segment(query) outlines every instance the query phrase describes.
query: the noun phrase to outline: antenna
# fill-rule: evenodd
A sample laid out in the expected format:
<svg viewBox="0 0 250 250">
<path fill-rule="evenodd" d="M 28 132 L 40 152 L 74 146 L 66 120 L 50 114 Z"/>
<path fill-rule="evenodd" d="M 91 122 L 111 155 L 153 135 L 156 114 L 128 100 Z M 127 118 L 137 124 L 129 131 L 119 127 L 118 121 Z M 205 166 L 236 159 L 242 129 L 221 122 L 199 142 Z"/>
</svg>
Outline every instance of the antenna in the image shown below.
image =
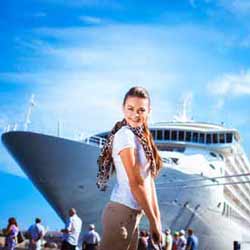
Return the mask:
<svg viewBox="0 0 250 250">
<path fill-rule="evenodd" d="M 178 114 L 179 115 L 174 116 L 174 119 L 175 121 L 184 122 L 192 121 L 192 119 L 189 115 L 189 114 L 191 110 L 192 97 L 192 93 L 188 93 L 184 98 L 182 105 L 182 109 L 181 110 Z"/>
<path fill-rule="evenodd" d="M 16 122 L 13 128 L 13 131 L 16 131 L 18 127 L 18 124 Z"/>
<path fill-rule="evenodd" d="M 61 128 L 61 124 L 59 120 L 58 119 L 57 126 L 57 137 L 60 137 Z"/>
<path fill-rule="evenodd" d="M 30 123 L 31 123 L 30 119 L 32 111 L 32 109 L 33 109 L 35 105 L 35 101 L 34 100 L 35 96 L 36 95 L 32 94 L 29 102 L 29 106 L 26 117 L 24 124 L 24 130 L 27 131 Z"/>
</svg>

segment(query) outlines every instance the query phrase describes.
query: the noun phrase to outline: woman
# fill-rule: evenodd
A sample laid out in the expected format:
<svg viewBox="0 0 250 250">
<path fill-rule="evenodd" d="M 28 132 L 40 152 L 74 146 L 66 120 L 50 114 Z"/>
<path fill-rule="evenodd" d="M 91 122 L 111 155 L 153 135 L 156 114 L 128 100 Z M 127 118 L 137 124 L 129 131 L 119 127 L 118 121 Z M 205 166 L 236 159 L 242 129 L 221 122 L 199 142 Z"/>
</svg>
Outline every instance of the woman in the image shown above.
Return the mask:
<svg viewBox="0 0 250 250">
<path fill-rule="evenodd" d="M 17 236 L 19 231 L 17 223 L 15 218 L 13 217 L 12 217 L 8 219 L 8 225 L 6 231 L 5 230 L 6 238 L 5 244 L 6 248 L 4 249 L 9 250 L 14 250 L 17 244 Z"/>
<path fill-rule="evenodd" d="M 110 201 L 106 206 L 104 210 L 102 219 L 103 227 L 103 235 L 100 248 L 102 250 L 108 250 L 112 249 L 119 250 L 136 250 L 138 241 L 138 227 L 143 210 L 149 221 L 151 234 L 155 243 L 160 245 L 161 237 L 161 221 L 154 180 L 162 166 L 162 161 L 159 155 L 148 127 L 148 119 L 150 111 L 150 98 L 148 93 L 144 88 L 138 87 L 133 87 L 126 94 L 123 101 L 123 110 L 124 118 L 121 122 L 117 122 L 109 135 L 98 160 L 99 170 L 97 182 L 97 186 L 102 190 L 106 190 L 107 186 L 107 182 L 112 172 L 116 171 L 117 182 L 113 189 Z"/>
</svg>

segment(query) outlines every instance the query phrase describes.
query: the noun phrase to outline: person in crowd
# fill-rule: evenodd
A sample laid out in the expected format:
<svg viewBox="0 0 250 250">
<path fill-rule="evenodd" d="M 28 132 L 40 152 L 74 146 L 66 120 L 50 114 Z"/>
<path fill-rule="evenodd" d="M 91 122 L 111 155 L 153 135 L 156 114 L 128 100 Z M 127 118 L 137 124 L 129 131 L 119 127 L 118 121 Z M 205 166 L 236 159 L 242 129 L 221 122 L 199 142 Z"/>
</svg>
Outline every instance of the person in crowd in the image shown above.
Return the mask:
<svg viewBox="0 0 250 250">
<path fill-rule="evenodd" d="M 70 208 L 72 209 L 69 209 L 69 217 L 66 222 L 65 227 L 65 228 L 60 231 L 63 233 L 63 239 L 62 243 L 61 250 L 75 250 L 78 245 L 79 236 L 81 231 L 82 225 L 82 221 L 78 215 L 77 214 L 76 210 L 74 208 Z"/>
<path fill-rule="evenodd" d="M 146 230 L 141 230 L 140 233 L 139 239 L 138 246 L 137 250 L 147 250 L 148 248 L 148 234 Z"/>
<path fill-rule="evenodd" d="M 85 250 L 97 250 L 101 239 L 100 238 L 99 234 L 95 230 L 95 225 L 90 223 L 88 232 L 86 232 L 83 236 L 83 245 L 82 249 Z"/>
<path fill-rule="evenodd" d="M 163 247 L 163 250 L 172 250 L 173 239 L 172 238 L 171 231 L 170 229 L 166 229 L 165 232 Z"/>
<path fill-rule="evenodd" d="M 13 217 L 12 217 L 8 219 L 8 224 L 6 230 L 4 230 L 5 236 L 6 234 L 5 245 L 5 249 L 8 250 L 14 250 L 16 248 L 17 242 L 17 238 L 19 231 L 18 225 L 16 219 Z"/>
<path fill-rule="evenodd" d="M 164 239 L 162 236 L 161 243 L 157 243 L 154 241 L 152 236 L 150 235 L 149 234 L 148 241 L 148 246 L 147 250 L 162 250 L 162 245 L 164 241 Z"/>
<path fill-rule="evenodd" d="M 185 236 L 185 232 L 182 228 L 182 230 L 180 230 L 179 234 L 179 238 L 177 248 L 177 250 L 184 250 L 186 249 L 186 245 L 187 241 Z"/>
<path fill-rule="evenodd" d="M 41 222 L 41 220 L 40 218 L 36 218 L 35 221 L 35 223 L 31 225 L 28 229 L 27 234 L 28 232 L 29 244 L 29 250 L 40 250 L 41 248 L 41 244 L 43 236 L 44 238 L 45 233 L 45 229 Z"/>
<path fill-rule="evenodd" d="M 186 250 L 198 250 L 198 239 L 194 234 L 192 229 L 190 227 L 188 230 L 188 234 L 187 241 Z"/>
<path fill-rule="evenodd" d="M 155 180 L 162 166 L 162 161 L 148 127 L 148 119 L 150 112 L 150 98 L 147 90 L 141 87 L 132 87 L 126 94 L 123 101 L 123 111 L 124 119 L 116 123 L 108 137 L 103 147 L 99 159 L 98 157 L 99 171 L 97 177 L 97 187 L 104 192 L 107 188 L 107 181 L 115 170 L 117 182 L 114 187 L 111 196 L 111 200 L 106 206 L 103 212 L 102 220 L 103 228 L 103 234 L 100 246 L 100 250 L 108 250 L 112 249 L 119 250 L 136 250 L 138 242 L 139 223 L 142 216 L 142 209 L 149 220 L 150 228 L 150 233 L 155 244 L 160 244 L 161 240 L 161 221 L 155 185 Z"/>
<path fill-rule="evenodd" d="M 173 239 L 172 250 L 177 250 L 178 248 L 177 249 L 178 245 L 179 237 L 179 232 L 175 231 L 177 232 L 174 232 Z"/>
</svg>

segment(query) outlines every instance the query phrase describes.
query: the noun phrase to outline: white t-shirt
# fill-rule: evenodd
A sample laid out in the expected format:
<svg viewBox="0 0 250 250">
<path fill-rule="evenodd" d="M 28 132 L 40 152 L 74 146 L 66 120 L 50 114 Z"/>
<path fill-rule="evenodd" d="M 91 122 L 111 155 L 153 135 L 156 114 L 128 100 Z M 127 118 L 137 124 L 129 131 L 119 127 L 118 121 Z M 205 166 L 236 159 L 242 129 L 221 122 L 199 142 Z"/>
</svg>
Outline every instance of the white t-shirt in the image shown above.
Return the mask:
<svg viewBox="0 0 250 250">
<path fill-rule="evenodd" d="M 88 244 L 98 244 L 101 240 L 100 235 L 94 230 L 90 230 L 84 234 L 83 238 L 83 242 L 87 243 Z"/>
<path fill-rule="evenodd" d="M 76 246 L 78 243 L 79 236 L 81 231 L 82 224 L 82 220 L 80 218 L 77 214 L 72 215 L 74 216 L 69 217 L 66 223 L 66 229 L 69 230 L 69 233 L 66 233 L 64 236 L 64 240 L 65 240 L 72 245 Z"/>
<path fill-rule="evenodd" d="M 127 126 L 123 126 L 122 128 L 117 131 L 114 137 L 112 155 L 115 166 L 117 182 L 114 187 L 112 191 L 111 197 L 111 201 L 117 202 L 125 205 L 131 208 L 140 210 L 141 208 L 137 201 L 135 199 L 131 191 L 127 174 L 124 166 L 122 162 L 119 154 L 123 149 L 128 148 L 133 148 L 137 150 L 138 154 L 138 159 L 141 167 L 140 172 L 141 176 L 144 178 L 145 184 L 150 186 L 150 177 L 149 179 L 150 171 L 148 161 L 145 155 L 144 149 L 143 148 L 137 137 Z"/>
<path fill-rule="evenodd" d="M 45 234 L 45 230 L 42 224 L 40 223 L 36 223 L 32 225 L 31 225 L 28 230 L 28 231 L 30 235 L 32 240 L 37 240 L 41 235 L 41 237 L 36 243 L 37 246 L 41 244 L 41 239 Z"/>
</svg>

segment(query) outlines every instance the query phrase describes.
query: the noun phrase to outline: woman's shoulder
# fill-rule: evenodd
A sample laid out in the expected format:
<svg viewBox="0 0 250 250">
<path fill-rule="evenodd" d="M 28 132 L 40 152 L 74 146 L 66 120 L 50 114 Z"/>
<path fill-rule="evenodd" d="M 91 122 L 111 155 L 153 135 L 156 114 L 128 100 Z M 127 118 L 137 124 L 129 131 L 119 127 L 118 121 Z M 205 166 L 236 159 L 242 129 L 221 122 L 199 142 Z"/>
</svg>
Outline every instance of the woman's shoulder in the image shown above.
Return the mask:
<svg viewBox="0 0 250 250">
<path fill-rule="evenodd" d="M 125 136 L 134 138 L 135 135 L 134 134 L 129 128 L 128 126 L 124 126 L 122 127 L 116 132 L 115 137 L 121 137 Z"/>
<path fill-rule="evenodd" d="M 14 232 L 18 231 L 18 227 L 17 226 L 13 224 L 14 225 L 11 225 L 9 230 L 13 232 Z"/>
<path fill-rule="evenodd" d="M 130 147 L 136 147 L 136 142 L 134 133 L 126 126 L 124 126 L 116 132 L 113 143 L 114 149 L 119 151 L 123 149 L 123 148 Z"/>
<path fill-rule="evenodd" d="M 18 230 L 18 226 L 14 225 L 12 225 L 12 228 L 16 229 L 17 230 Z"/>
</svg>

